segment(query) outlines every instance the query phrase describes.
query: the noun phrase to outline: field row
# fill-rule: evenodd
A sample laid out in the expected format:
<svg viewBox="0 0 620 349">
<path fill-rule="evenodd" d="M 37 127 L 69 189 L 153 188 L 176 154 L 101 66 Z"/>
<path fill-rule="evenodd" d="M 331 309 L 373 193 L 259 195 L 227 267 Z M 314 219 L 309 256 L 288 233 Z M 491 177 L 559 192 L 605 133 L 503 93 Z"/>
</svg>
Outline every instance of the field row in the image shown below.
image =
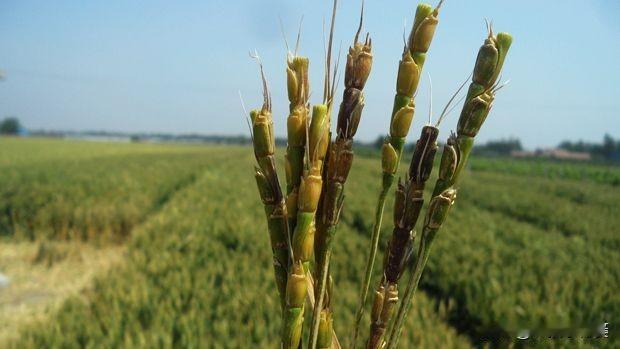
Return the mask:
<svg viewBox="0 0 620 349">
<path fill-rule="evenodd" d="M 151 212 L 166 202 L 172 193 L 194 181 L 195 177 L 205 168 L 205 158 L 211 153 L 197 147 L 162 147 L 159 153 L 155 152 L 153 145 L 142 145 L 116 144 L 110 145 L 113 152 L 106 145 L 81 142 L 47 141 L 29 141 L 23 144 L 24 148 L 35 151 L 32 158 L 22 158 L 11 166 L 4 164 L 0 170 L 0 236 L 34 240 L 42 238 L 91 240 L 100 239 L 117 241 L 126 237 L 134 226 L 143 220 Z M 55 158 L 56 152 L 65 152 L 65 158 Z M 73 146 L 73 151 L 64 150 L 67 145 Z M 41 156 L 46 152 L 50 153 L 48 158 Z M 82 153 L 85 149 L 89 150 L 88 156 Z M 7 140 L 1 140 L 4 148 Z M 3 153 L 0 163 L 7 155 Z M 21 153 L 25 149 L 17 147 Z"/>
<path fill-rule="evenodd" d="M 523 178 L 530 178 L 536 181 L 543 179 L 548 179 L 552 180 L 557 179 L 562 180 L 573 186 L 579 186 L 583 183 L 590 183 L 603 184 L 615 187 L 620 186 L 620 166 L 615 163 L 598 163 L 552 160 L 550 159 L 522 159 L 507 157 L 490 157 L 478 156 L 474 154 L 469 160 L 468 166 L 474 171 L 479 172 L 501 173 L 514 176 L 519 176 Z M 364 157 L 377 159 L 375 161 L 380 161 L 380 152 L 373 148 L 360 148 L 358 153 Z M 411 148 L 406 148 L 403 158 L 405 162 L 409 161 L 412 155 Z M 439 155 L 435 158 L 439 161 Z"/>
<path fill-rule="evenodd" d="M 538 177 L 551 179 L 572 180 L 578 182 L 589 182 L 603 184 L 607 184 L 615 187 L 620 186 L 620 166 L 613 164 L 597 164 L 547 160 L 541 159 L 524 159 L 490 158 L 479 157 L 472 160 L 470 165 L 474 171 L 487 171 L 497 173 L 503 173 L 531 177 Z"/>
<path fill-rule="evenodd" d="M 620 272 L 616 267 L 620 262 L 616 247 L 620 240 L 617 234 L 618 206 L 614 204 L 616 195 L 608 186 L 584 182 L 582 186 L 575 186 L 572 180 L 533 178 L 498 173 L 473 171 L 466 174 L 454 208 L 438 238 L 422 281 L 422 287 L 433 295 L 450 303 L 452 323 L 477 341 L 481 338 L 515 331 L 520 328 L 554 328 L 589 326 L 620 317 L 620 301 L 614 294 L 620 285 Z M 371 159 L 357 161 L 355 181 L 348 188 L 355 198 L 346 202 L 345 222 L 363 231 L 370 231 L 379 175 L 377 160 Z M 386 207 L 382 237 L 384 246 L 392 227 L 390 202 Z M 429 181 L 431 188 L 435 179 Z"/>
</svg>

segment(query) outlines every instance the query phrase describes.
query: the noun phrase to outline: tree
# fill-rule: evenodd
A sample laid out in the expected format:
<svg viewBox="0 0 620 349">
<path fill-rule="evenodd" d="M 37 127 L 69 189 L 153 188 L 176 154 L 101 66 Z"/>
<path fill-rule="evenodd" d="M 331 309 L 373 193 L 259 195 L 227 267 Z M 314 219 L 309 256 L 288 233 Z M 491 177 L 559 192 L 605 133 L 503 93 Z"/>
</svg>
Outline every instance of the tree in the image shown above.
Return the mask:
<svg viewBox="0 0 620 349">
<path fill-rule="evenodd" d="M 520 151 L 523 149 L 520 140 L 516 138 L 510 138 L 506 139 L 494 140 L 489 141 L 485 144 L 480 145 L 474 149 L 476 153 L 488 155 L 510 155 L 514 151 Z"/>
<path fill-rule="evenodd" d="M 602 147 L 602 152 L 604 157 L 607 158 L 611 158 L 613 154 L 616 150 L 616 143 L 612 136 L 608 134 L 605 134 L 604 137 Z"/>
<path fill-rule="evenodd" d="M 6 118 L 0 122 L 0 134 L 6 134 L 13 135 L 18 134 L 22 127 L 18 119 L 14 117 L 10 117 Z"/>
</svg>

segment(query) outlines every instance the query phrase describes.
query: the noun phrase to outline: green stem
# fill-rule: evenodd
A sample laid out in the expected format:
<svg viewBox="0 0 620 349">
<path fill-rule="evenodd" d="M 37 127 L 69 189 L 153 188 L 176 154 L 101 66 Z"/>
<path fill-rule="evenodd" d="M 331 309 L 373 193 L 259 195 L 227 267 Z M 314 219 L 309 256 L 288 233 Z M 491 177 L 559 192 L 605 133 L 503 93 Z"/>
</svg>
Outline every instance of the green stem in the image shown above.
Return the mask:
<svg viewBox="0 0 620 349">
<path fill-rule="evenodd" d="M 364 307 L 368 294 L 373 269 L 380 236 L 380 232 L 386 197 L 394 181 L 395 174 L 398 170 L 405 142 L 405 138 L 392 137 L 390 141 L 397 153 L 397 158 L 396 167 L 393 173 L 383 173 L 382 189 L 379 195 L 375 213 L 375 218 L 371 240 L 370 253 L 367 262 L 364 277 L 364 281 L 361 290 L 360 298 L 358 306 L 352 339 L 352 348 L 355 348 L 358 336 L 361 321 L 364 311 Z"/>
<path fill-rule="evenodd" d="M 322 191 L 323 195 L 321 199 L 320 208 L 317 214 L 316 235 L 314 247 L 316 266 L 318 273 L 315 297 L 315 301 L 312 318 L 309 343 L 308 348 L 315 349 L 317 343 L 320 321 L 320 313 L 324 306 L 324 302 L 330 259 L 332 251 L 332 244 L 336 233 L 344 198 L 344 181 L 339 181 L 334 178 L 332 173 L 336 173 L 337 167 L 327 168 L 327 176 L 328 178 L 325 182 L 325 186 Z M 339 138 L 331 146 L 340 149 L 337 144 L 342 140 Z M 338 154 L 330 153 L 333 157 L 339 158 Z M 351 156 L 349 161 L 353 161 Z"/>
<path fill-rule="evenodd" d="M 331 248 L 327 249 L 325 254 L 322 258 L 323 262 L 320 267 L 318 281 L 319 283 L 317 288 L 318 294 L 314 296 L 317 297 L 315 301 L 311 326 L 311 330 L 309 342 L 308 347 L 310 349 L 315 349 L 317 340 L 320 321 L 320 313 L 323 303 L 325 294 L 325 290 L 327 282 L 328 271 L 329 267 L 329 263 L 331 256 Z M 331 228 L 335 231 L 335 227 Z"/>
<path fill-rule="evenodd" d="M 419 249 L 420 253 L 417 257 L 409 280 L 394 322 L 388 339 L 386 349 L 392 349 L 396 347 L 400 336 L 402 332 L 403 325 L 407 314 L 412 305 L 413 298 L 418 287 L 421 276 L 430 255 L 430 249 L 433 240 L 422 235 Z"/>
<path fill-rule="evenodd" d="M 377 204 L 375 212 L 375 218 L 371 240 L 370 254 L 366 264 L 364 278 L 361 290 L 361 294 L 356 315 L 354 331 L 352 341 L 353 348 L 355 348 L 359 332 L 360 323 L 364 313 L 365 304 L 367 299 L 373 269 L 377 251 L 380 234 L 380 230 L 384 210 L 385 202 L 391 184 L 385 185 L 387 181 L 393 181 L 394 175 L 384 174 L 384 184 L 382 187 Z M 390 179 L 386 181 L 387 176 L 390 176 Z"/>
<path fill-rule="evenodd" d="M 326 196 L 323 203 L 326 207 L 322 207 L 330 212 L 323 211 L 322 218 L 326 220 L 317 225 L 317 233 L 319 252 L 315 252 L 316 256 L 318 275 L 314 306 L 312 319 L 310 336 L 308 348 L 315 349 L 318 335 L 320 320 L 320 312 L 324 305 L 323 304 L 325 296 L 329 266 L 332 250 L 332 243 L 336 234 L 340 211 L 344 197 L 342 184 L 337 182 L 328 183 L 328 187 L 325 191 Z"/>
</svg>

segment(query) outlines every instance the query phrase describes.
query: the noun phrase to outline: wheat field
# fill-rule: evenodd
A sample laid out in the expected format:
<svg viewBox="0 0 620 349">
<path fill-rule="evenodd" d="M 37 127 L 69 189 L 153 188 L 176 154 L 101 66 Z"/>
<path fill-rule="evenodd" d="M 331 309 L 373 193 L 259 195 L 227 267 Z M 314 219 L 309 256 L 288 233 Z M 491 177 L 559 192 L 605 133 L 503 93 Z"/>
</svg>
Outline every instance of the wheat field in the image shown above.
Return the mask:
<svg viewBox="0 0 620 349">
<path fill-rule="evenodd" d="M 96 143 L 62 140 L 0 138 L 0 272 L 10 281 L 0 289 L 0 346 L 21 348 L 128 347 L 238 348 L 243 347 L 277 347 L 281 327 L 266 224 L 252 174 L 253 157 L 251 147 L 202 145 Z M 582 327 L 620 320 L 620 300 L 614 291 L 620 288 L 618 228 L 620 219 L 618 204 L 620 168 L 591 165 L 474 158 L 466 171 L 456 207 L 437 240 L 400 343 L 402 347 L 439 348 L 466 348 L 492 345 L 484 339 L 512 335 L 521 328 L 563 328 L 582 323 Z M 358 299 L 381 170 L 379 153 L 370 151 L 356 158 L 346 189 L 347 196 L 331 265 L 336 284 L 334 325 L 343 346 L 347 347 Z M 554 339 L 540 338 L 537 347 L 615 347 L 615 339 Z M 379 247 L 382 256 L 390 226 L 385 224 Z M 362 322 L 365 332 L 369 323 L 368 313 Z M 391 212 L 392 199 L 387 201 L 386 212 Z"/>
</svg>

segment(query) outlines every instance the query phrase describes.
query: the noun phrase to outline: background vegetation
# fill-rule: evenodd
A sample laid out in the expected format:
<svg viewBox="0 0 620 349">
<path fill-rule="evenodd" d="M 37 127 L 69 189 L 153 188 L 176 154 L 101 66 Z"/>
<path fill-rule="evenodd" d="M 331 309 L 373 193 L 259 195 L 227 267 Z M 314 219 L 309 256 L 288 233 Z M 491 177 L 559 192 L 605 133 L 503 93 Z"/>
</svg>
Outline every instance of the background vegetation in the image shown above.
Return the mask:
<svg viewBox="0 0 620 349">
<path fill-rule="evenodd" d="M 267 232 L 252 176 L 253 159 L 250 148 L 133 144 L 117 144 L 0 138 L 0 228 L 4 249 L 25 241 L 81 240 L 87 242 L 126 241 L 126 252 L 118 267 L 100 271 L 91 284 L 40 319 L 21 327 L 19 338 L 9 344 L 16 347 L 241 347 L 275 347 L 279 338 L 279 316 Z M 464 348 L 485 344 L 485 338 L 512 336 L 520 328 L 592 327 L 606 321 L 613 325 L 620 320 L 620 301 L 615 292 L 620 287 L 618 219 L 618 167 L 528 160 L 520 161 L 473 157 L 454 211 L 439 235 L 410 318 L 400 346 Z M 380 169 L 379 159 L 371 153 L 356 160 L 347 186 L 347 198 L 332 263 L 335 281 L 336 330 L 343 345 L 347 345 L 366 256 Z M 541 339 L 530 343 L 543 347 L 614 347 L 613 339 Z M 383 238 L 387 238 L 390 224 L 384 224 Z"/>
</svg>

